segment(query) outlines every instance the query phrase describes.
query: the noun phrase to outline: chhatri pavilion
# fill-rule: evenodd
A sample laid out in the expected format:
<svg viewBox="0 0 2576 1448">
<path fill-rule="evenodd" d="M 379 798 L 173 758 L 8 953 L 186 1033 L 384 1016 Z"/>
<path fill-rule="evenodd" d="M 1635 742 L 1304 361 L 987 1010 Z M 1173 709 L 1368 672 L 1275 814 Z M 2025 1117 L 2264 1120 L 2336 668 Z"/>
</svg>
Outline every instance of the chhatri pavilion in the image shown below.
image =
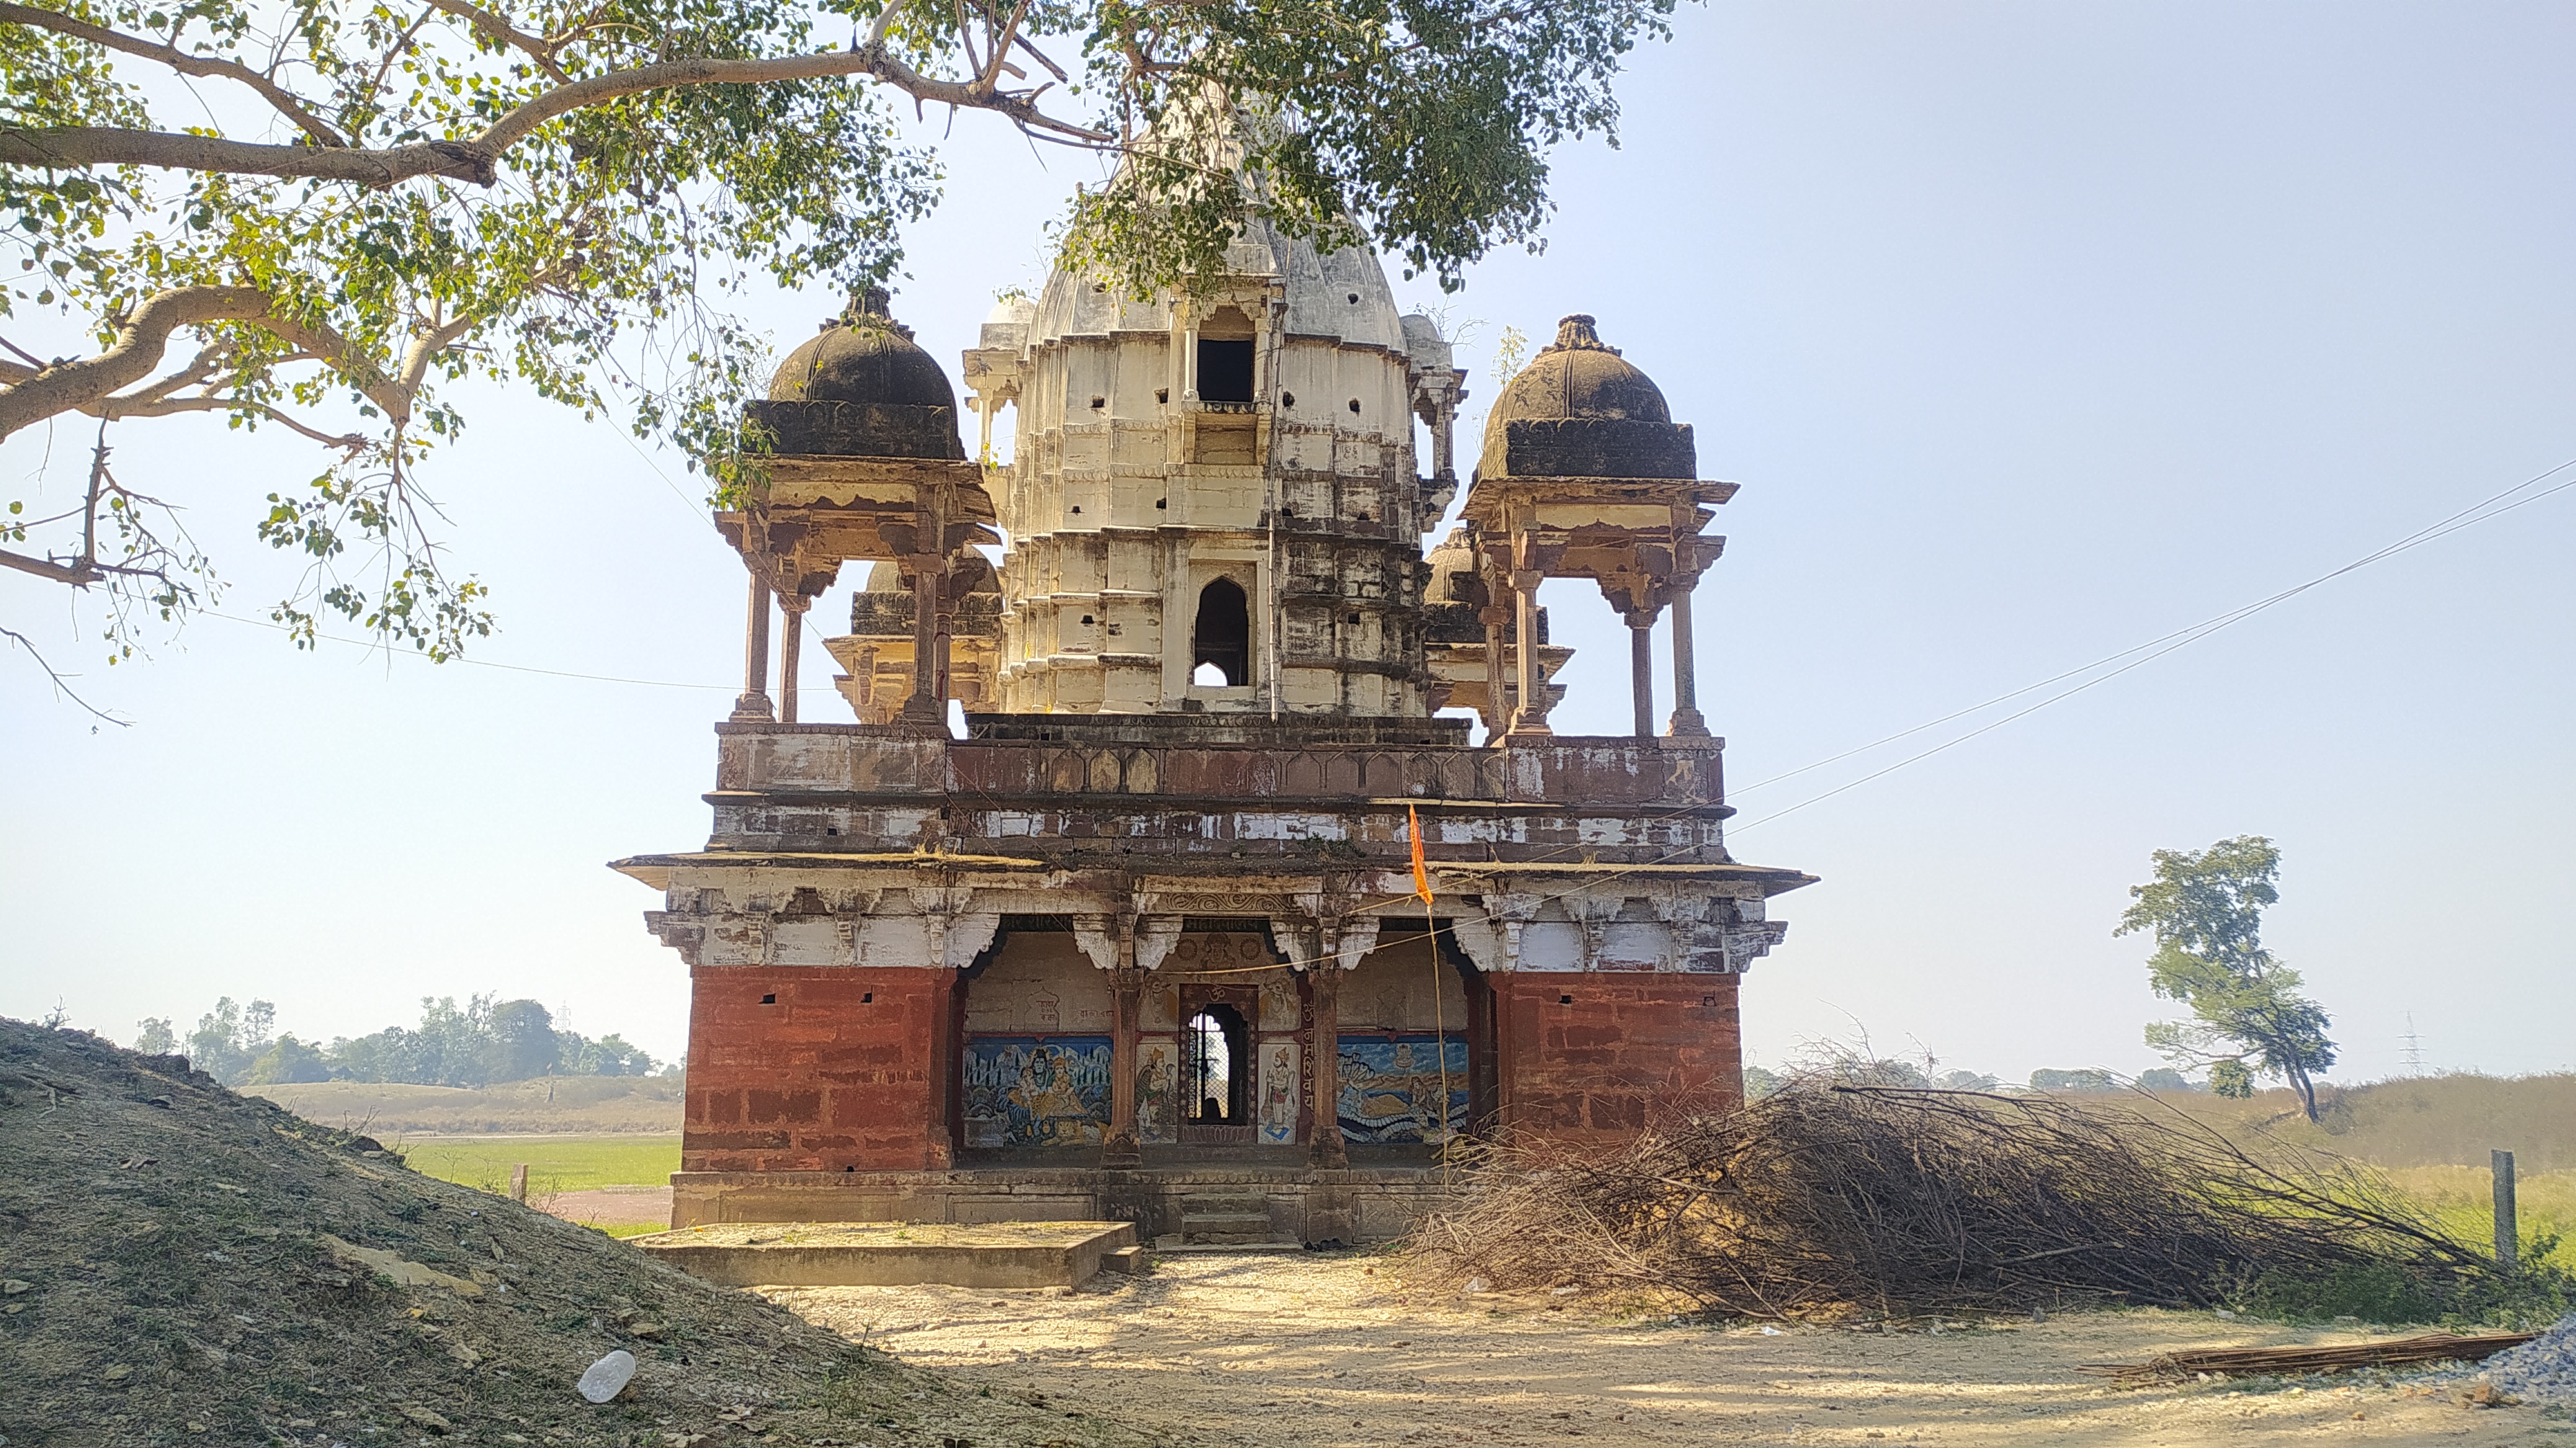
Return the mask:
<svg viewBox="0 0 2576 1448">
<path fill-rule="evenodd" d="M 1693 436 L 1648 376 L 1573 315 L 1492 405 L 1456 528 L 1424 548 L 1460 489 L 1451 436 L 1465 378 L 1430 318 L 1400 315 L 1377 260 L 1253 230 L 1230 248 L 1225 275 L 1148 301 L 1060 272 L 1037 299 L 998 306 L 962 363 L 972 442 L 949 377 L 871 293 L 791 353 L 751 417 L 775 451 L 742 507 L 715 520 L 748 569 L 745 688 L 718 734 L 711 835 L 701 848 L 615 863 L 664 897 L 646 921 L 692 972 L 686 1115 L 673 1221 L 1121 1219 L 1200 1241 L 1362 1241 L 1399 1233 L 1438 1192 L 1445 1145 L 1492 1132 L 1615 1141 L 1662 1113 L 1740 1101 L 1738 981 L 1785 933 L 1766 902 L 1813 877 L 1735 860 L 1725 848 L 1722 749 L 1696 703 L 1690 596 L 1724 542 L 1705 531 L 1737 485 L 1700 478 Z M 1569 649 L 1549 643 L 1541 582 L 1588 579 L 1632 632 L 1633 732 L 1569 737 L 1549 727 Z M 823 637 L 847 711 L 827 721 L 799 717 L 799 658 L 810 605 L 845 576 L 858 584 L 847 631 Z M 1651 628 L 1668 615 L 1675 698 L 1655 700 Z M 994 421 L 1013 409 L 1011 459 L 991 462 Z M 1430 904 L 1416 893 L 1415 820 Z"/>
</svg>

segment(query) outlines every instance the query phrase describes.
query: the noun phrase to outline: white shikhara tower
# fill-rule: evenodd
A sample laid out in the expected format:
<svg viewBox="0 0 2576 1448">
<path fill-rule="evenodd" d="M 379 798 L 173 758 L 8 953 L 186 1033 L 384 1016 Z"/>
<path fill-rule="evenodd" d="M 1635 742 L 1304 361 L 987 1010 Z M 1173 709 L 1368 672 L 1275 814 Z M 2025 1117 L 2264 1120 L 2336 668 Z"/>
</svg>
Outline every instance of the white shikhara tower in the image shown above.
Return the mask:
<svg viewBox="0 0 2576 1448">
<path fill-rule="evenodd" d="M 1448 440 L 1464 377 L 1427 317 L 1400 317 L 1380 263 L 1359 249 L 1329 253 L 1259 228 L 1230 246 L 1225 277 L 1140 302 L 1114 285 L 1056 272 L 1039 299 L 999 305 L 963 365 L 988 457 L 996 409 L 1016 408 L 1014 457 L 989 484 L 1006 538 L 996 707 L 1001 713 L 1266 713 L 1419 718 L 1427 715 L 1421 540 L 1457 489 Z M 1435 439 L 1429 477 L 1419 476 L 1412 424 L 1419 416 Z"/>
</svg>

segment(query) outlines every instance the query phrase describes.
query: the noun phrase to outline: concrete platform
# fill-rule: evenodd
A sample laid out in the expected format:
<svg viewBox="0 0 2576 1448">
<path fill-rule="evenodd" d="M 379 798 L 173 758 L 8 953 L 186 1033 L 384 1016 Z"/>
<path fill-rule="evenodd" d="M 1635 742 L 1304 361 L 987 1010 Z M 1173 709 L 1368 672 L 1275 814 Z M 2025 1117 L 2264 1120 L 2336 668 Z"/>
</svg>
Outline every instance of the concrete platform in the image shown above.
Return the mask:
<svg viewBox="0 0 2576 1448">
<path fill-rule="evenodd" d="M 703 1280 L 726 1286 L 831 1286 L 943 1284 L 979 1288 L 1031 1288 L 1080 1285 L 1101 1269 L 1105 1255 L 1131 1271 L 1137 1245 L 1133 1223 L 1100 1221 L 974 1223 L 822 1222 L 774 1224 L 713 1224 L 630 1238 L 628 1242 Z"/>
</svg>

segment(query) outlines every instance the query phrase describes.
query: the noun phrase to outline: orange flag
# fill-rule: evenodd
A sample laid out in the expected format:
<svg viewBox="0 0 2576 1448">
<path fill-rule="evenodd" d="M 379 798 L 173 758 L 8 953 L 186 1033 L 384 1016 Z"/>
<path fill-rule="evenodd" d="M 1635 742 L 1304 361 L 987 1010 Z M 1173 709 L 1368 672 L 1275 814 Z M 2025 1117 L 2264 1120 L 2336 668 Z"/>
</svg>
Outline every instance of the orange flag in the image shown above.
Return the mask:
<svg viewBox="0 0 2576 1448">
<path fill-rule="evenodd" d="M 1408 803 L 1411 866 L 1416 894 L 1427 907 L 1435 902 L 1427 875 L 1421 828 L 1416 807 Z"/>
</svg>

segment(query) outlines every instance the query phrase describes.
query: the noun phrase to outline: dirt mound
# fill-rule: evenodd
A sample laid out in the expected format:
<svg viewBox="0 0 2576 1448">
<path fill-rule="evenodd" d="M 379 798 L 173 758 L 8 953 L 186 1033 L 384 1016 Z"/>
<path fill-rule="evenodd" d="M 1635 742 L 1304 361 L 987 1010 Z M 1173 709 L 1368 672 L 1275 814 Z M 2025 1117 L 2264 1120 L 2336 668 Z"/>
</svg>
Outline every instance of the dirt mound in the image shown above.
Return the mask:
<svg viewBox="0 0 2576 1448">
<path fill-rule="evenodd" d="M 143 1057 L 87 1035 L 0 1020 L 0 1361 L 0 1433 L 8 1444 L 89 1445 L 457 1442 L 632 1445 L 831 1444 L 1093 1445 L 1156 1441 L 1099 1418 L 971 1392 L 818 1328 L 755 1295 L 704 1285 L 590 1229 L 412 1172 L 371 1140 L 324 1128 L 223 1088 L 176 1057 Z M 641 1361 L 635 1380 L 610 1404 L 591 1406 L 573 1391 L 585 1366 L 621 1347 Z"/>
</svg>

